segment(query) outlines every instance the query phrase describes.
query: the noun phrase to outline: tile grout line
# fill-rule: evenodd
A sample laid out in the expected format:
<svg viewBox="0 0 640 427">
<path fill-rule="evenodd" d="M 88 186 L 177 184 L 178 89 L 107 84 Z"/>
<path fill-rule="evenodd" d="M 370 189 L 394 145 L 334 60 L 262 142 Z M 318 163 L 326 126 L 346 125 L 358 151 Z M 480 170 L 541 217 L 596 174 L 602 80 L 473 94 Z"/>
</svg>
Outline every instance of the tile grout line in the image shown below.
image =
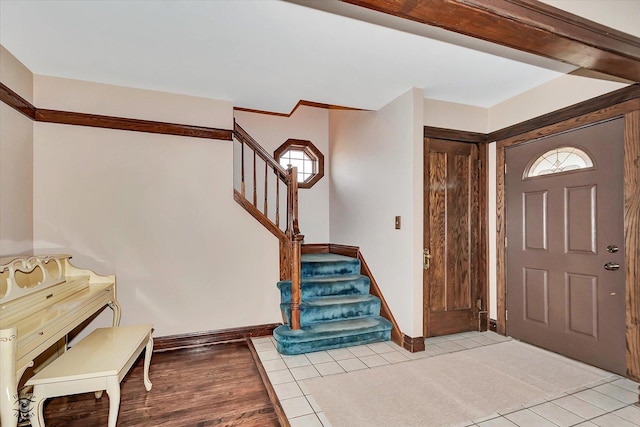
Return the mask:
<svg viewBox="0 0 640 427">
<path fill-rule="evenodd" d="M 301 383 L 306 379 L 316 378 L 351 372 L 364 369 L 374 369 L 380 366 L 384 366 L 437 356 L 500 343 L 511 340 L 511 338 L 500 336 L 492 332 L 475 332 L 464 336 L 456 334 L 456 338 L 440 340 L 433 342 L 433 338 L 426 338 L 425 342 L 428 348 L 436 347 L 442 351 L 435 354 L 422 353 L 411 353 L 391 342 L 384 342 L 325 351 L 311 354 L 317 354 L 324 353 L 330 360 L 323 356 L 319 357 L 320 362 L 313 362 L 307 355 L 289 356 L 280 355 L 276 350 L 276 344 L 273 337 L 263 337 L 255 339 L 259 343 L 271 342 L 270 348 L 258 350 L 258 354 L 270 351 L 276 351 L 276 359 L 265 360 L 281 360 L 285 368 L 266 372 L 271 381 L 271 372 L 287 371 L 292 380 L 277 385 L 295 382 L 312 412 L 294 417 L 288 417 L 290 422 L 300 421 L 302 426 L 321 426 L 327 427 L 331 424 L 323 424 L 320 414 L 324 413 L 314 398 L 315 405 L 311 405 L 312 394 L 306 394 Z M 484 423 L 501 418 L 516 426 L 517 424 L 505 417 L 521 411 L 529 411 L 553 425 L 557 425 L 543 415 L 536 412 L 531 409 L 546 403 L 550 403 L 569 396 L 574 396 L 585 404 L 604 412 L 596 416 L 586 418 L 558 404 L 553 403 L 560 408 L 582 419 L 577 425 L 590 422 L 601 417 L 612 415 L 620 419 L 633 424 L 630 420 L 620 417 L 613 413 L 629 407 L 636 407 L 634 403 L 627 403 L 594 388 L 609 384 L 620 389 L 621 394 L 625 391 L 633 393 L 633 391 L 611 383 L 624 379 L 632 381 L 612 373 L 611 376 L 587 386 L 566 392 L 550 400 L 546 399 L 542 402 L 538 401 L 523 405 L 521 408 L 505 414 L 498 414 L 494 417 L 488 418 L 480 418 L 479 422 L 472 420 L 468 420 L 468 426 L 480 426 Z M 609 411 L 580 398 L 575 395 L 587 390 L 591 390 L 612 399 L 624 405 Z M 316 375 L 298 380 L 291 370 L 304 367 L 314 367 Z M 323 375 L 316 365 L 326 364 L 335 362 L 344 372 L 328 373 Z M 286 362 L 287 358 L 303 356 L 308 364 L 290 367 Z M 361 359 L 377 355 L 388 363 L 370 366 Z M 357 361 L 365 367 L 349 370 L 345 369 L 339 362 Z M 393 362 L 386 359 L 383 354 L 399 354 L 404 359 Z M 456 343 L 463 348 L 456 348 L 450 351 L 438 345 L 444 343 Z M 458 342 L 471 340 L 479 345 L 472 347 L 465 347 Z M 379 352 L 369 346 L 376 345 L 379 350 L 382 343 L 390 350 Z M 314 424 L 306 424 L 310 415 L 315 415 Z M 289 400 L 302 396 L 294 396 L 283 400 Z M 347 357 L 343 358 L 336 355 L 341 353 Z M 497 339 L 493 339 L 489 334 L 494 334 Z M 266 347 L 258 344 L 257 348 Z M 418 354 L 421 356 L 411 357 Z M 363 355 L 358 356 L 356 352 Z"/>
<path fill-rule="evenodd" d="M 605 384 L 609 384 L 618 380 L 624 377 L 611 376 L 602 383 L 599 381 L 593 387 L 587 387 L 583 390 L 567 393 L 563 396 L 532 405 L 523 405 L 522 409 L 520 409 L 504 414 L 499 414 L 498 416 L 487 419 L 481 418 L 482 422 L 471 424 L 475 426 L 480 426 L 484 423 L 499 418 L 504 418 L 510 422 L 516 424 L 507 418 L 507 416 L 520 411 L 529 410 L 549 422 L 557 426 L 553 421 L 543 415 L 531 410 L 531 409 L 546 403 L 552 403 L 555 401 L 567 396 L 572 396 L 586 390 L 592 390 L 596 387 Z M 635 406 L 635 403 L 627 403 L 619 400 L 614 397 L 606 395 L 595 390 L 594 391 L 618 401 L 624 405 L 622 407 L 608 411 L 582 399 L 576 396 L 573 396 L 581 400 L 585 403 L 604 411 L 604 413 L 591 417 L 586 418 L 569 409 L 559 405 L 555 405 L 572 414 L 582 419 L 579 423 L 572 424 L 573 427 L 608 415 L 612 415 L 625 421 L 633 424 L 632 422 L 616 415 L 615 412 L 630 406 Z M 619 387 L 624 390 L 626 389 Z"/>
</svg>

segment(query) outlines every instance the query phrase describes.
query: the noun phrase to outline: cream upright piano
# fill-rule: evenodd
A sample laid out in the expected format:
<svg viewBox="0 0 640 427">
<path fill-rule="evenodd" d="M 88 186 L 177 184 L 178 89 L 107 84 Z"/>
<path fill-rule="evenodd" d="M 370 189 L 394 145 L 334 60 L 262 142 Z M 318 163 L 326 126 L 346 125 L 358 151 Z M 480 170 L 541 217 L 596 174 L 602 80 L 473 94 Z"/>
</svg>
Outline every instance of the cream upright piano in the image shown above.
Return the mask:
<svg viewBox="0 0 640 427">
<path fill-rule="evenodd" d="M 0 422 L 3 427 L 16 427 L 19 413 L 19 397 L 18 386 L 25 370 L 33 364 L 36 358 L 62 339 L 75 328 L 108 305 L 113 311 L 113 326 L 119 326 L 121 310 L 116 297 L 115 276 L 100 276 L 91 271 L 74 267 L 69 261 L 70 255 L 45 255 L 28 257 L 10 257 L 0 258 Z"/>
</svg>

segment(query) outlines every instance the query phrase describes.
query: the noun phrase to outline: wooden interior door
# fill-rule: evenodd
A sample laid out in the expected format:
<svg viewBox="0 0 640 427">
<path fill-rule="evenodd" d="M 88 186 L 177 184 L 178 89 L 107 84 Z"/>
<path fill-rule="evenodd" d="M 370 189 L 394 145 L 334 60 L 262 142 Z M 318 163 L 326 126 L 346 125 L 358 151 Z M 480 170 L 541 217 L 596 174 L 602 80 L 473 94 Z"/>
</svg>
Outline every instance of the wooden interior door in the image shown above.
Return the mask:
<svg viewBox="0 0 640 427">
<path fill-rule="evenodd" d="M 623 178 L 624 120 L 620 118 L 541 139 L 532 143 L 506 148 L 507 259 L 507 333 L 513 337 L 599 367 L 624 375 L 626 371 L 625 310 L 625 265 Z M 594 166 L 564 171 L 559 154 L 555 160 L 558 166 L 544 171 L 553 173 L 536 176 L 527 173 L 538 158 L 561 147 L 576 147 L 588 154 Z"/>
<path fill-rule="evenodd" d="M 425 264 L 423 272 L 424 290 L 424 337 L 443 335 L 479 329 L 478 308 L 479 289 L 477 252 L 478 244 L 478 148 L 475 144 L 425 138 L 424 163 L 424 237 Z"/>
</svg>

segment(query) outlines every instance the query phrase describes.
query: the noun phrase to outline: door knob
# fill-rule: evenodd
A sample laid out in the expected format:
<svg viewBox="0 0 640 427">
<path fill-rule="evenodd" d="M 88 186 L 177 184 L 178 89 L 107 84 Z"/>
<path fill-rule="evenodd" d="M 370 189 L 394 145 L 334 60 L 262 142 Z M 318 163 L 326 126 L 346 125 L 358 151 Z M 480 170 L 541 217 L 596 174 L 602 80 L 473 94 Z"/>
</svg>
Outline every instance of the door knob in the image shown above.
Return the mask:
<svg viewBox="0 0 640 427">
<path fill-rule="evenodd" d="M 620 267 L 619 263 L 613 262 L 609 262 L 604 265 L 604 267 L 605 269 L 610 271 L 614 270 L 618 270 Z"/>
</svg>

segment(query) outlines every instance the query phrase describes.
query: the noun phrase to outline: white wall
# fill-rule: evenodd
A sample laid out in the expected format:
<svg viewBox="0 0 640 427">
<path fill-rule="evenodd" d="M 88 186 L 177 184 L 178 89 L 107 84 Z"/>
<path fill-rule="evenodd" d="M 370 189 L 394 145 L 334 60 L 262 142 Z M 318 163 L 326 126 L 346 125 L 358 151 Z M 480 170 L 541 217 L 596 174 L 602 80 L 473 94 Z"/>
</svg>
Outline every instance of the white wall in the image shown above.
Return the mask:
<svg viewBox="0 0 640 427">
<path fill-rule="evenodd" d="M 33 247 L 33 228 L 32 224 L 33 206 L 33 121 L 0 101 L 0 257 L 15 254 L 30 253 Z M 33 97 L 33 74 L 0 44 L 0 81 L 27 101 L 32 103 Z"/>
<path fill-rule="evenodd" d="M 470 132 L 487 133 L 488 121 L 488 109 L 480 107 L 425 98 L 424 101 L 424 117 L 423 122 L 424 126 L 429 126 L 468 131 Z"/>
<path fill-rule="evenodd" d="M 325 159 L 324 166 L 324 176 L 310 189 L 299 189 L 299 227 L 305 238 L 305 243 L 329 243 L 329 182 L 330 178 L 329 143 L 329 112 L 325 109 L 301 106 L 289 117 L 238 111 L 234 113 L 237 123 L 271 154 L 288 139 L 298 139 L 311 141 L 317 149 L 323 153 Z"/>
<path fill-rule="evenodd" d="M 279 322 L 278 267 L 278 241 L 232 199 L 232 142 L 43 123 L 36 123 L 34 137 L 34 233 L 37 251 L 60 251 L 72 253 L 75 266 L 93 268 L 99 274 L 117 274 L 119 299 L 123 307 L 122 324 L 150 322 L 155 325 L 157 336 Z M 39 76 L 35 76 L 34 98 L 36 106 L 232 129 L 232 105 L 227 102 Z M 94 324 L 108 324 L 109 316 L 103 313 Z"/>
<path fill-rule="evenodd" d="M 620 81 L 586 77 L 579 74 L 564 75 L 528 91 L 493 106 L 488 111 L 488 127 L 489 133 L 536 117 L 619 89 L 628 85 Z"/>
<path fill-rule="evenodd" d="M 423 95 L 420 89 L 412 89 L 376 112 L 330 110 L 330 135 L 331 183 L 330 195 L 331 213 L 330 239 L 332 243 L 359 246 L 391 309 L 403 333 L 412 336 L 422 336 L 422 217 L 423 143 L 422 139 Z M 402 216 L 402 230 L 394 230 L 394 219 L 396 215 Z"/>
</svg>

